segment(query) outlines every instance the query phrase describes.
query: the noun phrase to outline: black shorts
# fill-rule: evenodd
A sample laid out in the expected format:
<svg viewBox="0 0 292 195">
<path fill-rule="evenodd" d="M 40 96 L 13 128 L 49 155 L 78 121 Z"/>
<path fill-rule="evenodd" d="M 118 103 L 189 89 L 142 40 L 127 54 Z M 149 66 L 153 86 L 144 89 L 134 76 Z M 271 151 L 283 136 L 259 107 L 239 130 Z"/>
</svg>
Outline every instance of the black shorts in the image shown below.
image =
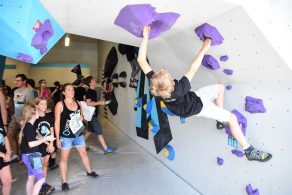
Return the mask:
<svg viewBox="0 0 292 195">
<path fill-rule="evenodd" d="M 93 116 L 90 122 L 88 122 L 88 131 L 94 133 L 96 133 L 98 135 L 102 135 L 103 133 L 102 128 L 96 116 Z"/>
<path fill-rule="evenodd" d="M 47 152 L 46 149 L 48 145 L 44 143 L 40 145 L 39 146 L 39 151 L 42 155 L 42 157 L 44 157 L 48 155 L 49 155 L 51 154 Z"/>
<path fill-rule="evenodd" d="M 4 162 L 3 158 L 0 158 L 0 170 L 4 167 L 8 166 L 10 164 L 8 162 Z"/>
</svg>

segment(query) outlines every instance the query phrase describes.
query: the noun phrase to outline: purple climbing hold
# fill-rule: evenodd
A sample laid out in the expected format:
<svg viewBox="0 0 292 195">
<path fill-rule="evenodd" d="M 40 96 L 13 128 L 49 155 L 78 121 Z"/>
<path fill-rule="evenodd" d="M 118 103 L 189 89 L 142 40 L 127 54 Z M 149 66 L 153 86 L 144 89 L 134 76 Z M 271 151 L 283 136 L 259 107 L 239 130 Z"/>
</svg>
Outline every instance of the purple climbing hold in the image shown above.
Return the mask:
<svg viewBox="0 0 292 195">
<path fill-rule="evenodd" d="M 30 63 L 33 61 L 33 57 L 32 57 L 29 55 L 21 53 L 19 53 L 17 57 L 18 60 L 23 61 Z"/>
<path fill-rule="evenodd" d="M 247 121 L 247 120 L 240 112 L 235 109 L 231 112 L 236 115 L 239 125 L 241 125 L 241 129 L 244 135 L 246 135 Z M 226 134 L 231 135 L 232 135 L 230 129 L 228 125 L 225 129 Z"/>
<path fill-rule="evenodd" d="M 232 75 L 234 71 L 230 69 L 224 69 L 223 72 L 227 75 Z"/>
<path fill-rule="evenodd" d="M 196 33 L 203 42 L 206 38 L 212 38 L 211 45 L 217 45 L 222 44 L 224 39 L 223 37 L 215 27 L 210 25 L 211 24 L 205 23 L 195 28 L 195 31 Z"/>
<path fill-rule="evenodd" d="M 254 113 L 265 113 L 266 111 L 266 109 L 263 104 L 263 100 L 262 99 L 252 98 L 254 97 L 247 96 L 246 98 L 245 109 L 247 112 Z"/>
<path fill-rule="evenodd" d="M 231 90 L 232 89 L 232 85 L 227 85 L 226 88 L 227 90 Z"/>
<path fill-rule="evenodd" d="M 214 70 L 220 69 L 220 65 L 219 63 L 213 56 L 209 55 L 205 55 L 203 58 L 202 63 L 202 65 L 209 69 Z"/>
<path fill-rule="evenodd" d="M 150 35 L 149 33 L 149 39 L 152 39 L 158 36 L 162 33 L 170 29 L 176 21 L 180 15 L 176 13 L 171 12 L 163 13 L 158 13 L 154 10 L 157 9 L 149 4 L 135 4 L 133 5 L 128 5 L 121 9 L 114 23 L 115 24 L 123 28 L 134 35 L 138 37 L 143 37 L 143 30 L 144 26 L 151 25 Z"/>
<path fill-rule="evenodd" d="M 242 158 L 244 155 L 245 154 L 241 151 L 237 149 L 235 149 L 231 151 L 232 153 L 233 154 L 237 156 L 238 157 Z"/>
<path fill-rule="evenodd" d="M 222 56 L 220 57 L 220 61 L 224 61 L 224 62 L 228 60 L 229 58 L 229 56 L 227 55 Z"/>
<path fill-rule="evenodd" d="M 246 187 L 246 191 L 248 195 L 260 195 L 260 194 L 258 189 L 253 190 L 255 189 L 253 189 L 251 184 L 248 184 Z"/>
<path fill-rule="evenodd" d="M 43 55 L 46 51 L 47 53 L 47 48 L 46 48 L 48 40 L 53 36 L 54 32 L 53 28 L 51 24 L 50 19 L 46 19 L 48 20 L 45 20 L 44 25 L 43 23 L 39 29 L 38 29 L 33 38 L 32 41 L 31 45 L 37 49 L 39 49 L 41 54 Z"/>
<path fill-rule="evenodd" d="M 222 166 L 224 162 L 224 159 L 223 159 L 219 157 L 217 157 L 217 164 L 220 166 Z"/>
</svg>

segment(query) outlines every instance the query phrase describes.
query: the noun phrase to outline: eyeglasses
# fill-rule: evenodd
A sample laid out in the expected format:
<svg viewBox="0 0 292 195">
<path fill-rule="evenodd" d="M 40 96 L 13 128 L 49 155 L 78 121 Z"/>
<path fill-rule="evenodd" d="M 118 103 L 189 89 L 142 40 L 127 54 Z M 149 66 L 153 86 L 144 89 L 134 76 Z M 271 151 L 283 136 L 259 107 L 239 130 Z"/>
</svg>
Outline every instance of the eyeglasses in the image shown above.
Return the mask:
<svg viewBox="0 0 292 195">
<path fill-rule="evenodd" d="M 15 82 L 21 82 L 23 80 L 15 80 Z"/>
</svg>

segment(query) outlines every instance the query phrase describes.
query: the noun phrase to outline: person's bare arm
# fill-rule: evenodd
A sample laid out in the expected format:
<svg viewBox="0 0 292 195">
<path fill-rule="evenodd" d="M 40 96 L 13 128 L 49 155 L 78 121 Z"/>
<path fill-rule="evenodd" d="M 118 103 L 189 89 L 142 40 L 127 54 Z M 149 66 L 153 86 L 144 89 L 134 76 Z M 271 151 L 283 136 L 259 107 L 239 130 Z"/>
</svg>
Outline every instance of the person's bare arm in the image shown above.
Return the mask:
<svg viewBox="0 0 292 195">
<path fill-rule="evenodd" d="M 103 100 L 98 100 L 95 102 L 90 99 L 86 99 L 86 102 L 88 106 L 92 106 L 105 105 L 105 101 Z"/>
<path fill-rule="evenodd" d="M 185 75 L 188 79 L 190 82 L 197 71 L 202 62 L 202 60 L 205 54 L 209 48 L 211 43 L 211 39 L 206 39 L 204 42 L 202 47 L 199 52 L 196 56 L 194 60 L 190 65 L 188 70 Z"/>
<path fill-rule="evenodd" d="M 7 114 L 6 103 L 4 95 L 1 91 L 0 94 L 0 107 L 2 119 L 4 127 L 7 128 Z M 6 128 L 5 130 L 7 130 Z"/>
<path fill-rule="evenodd" d="M 139 47 L 139 52 L 137 60 L 141 68 L 144 73 L 145 74 L 146 74 L 152 70 L 148 62 L 147 61 L 147 50 L 149 34 L 150 30 L 150 26 L 145 26 L 143 30 L 143 37 L 140 48 Z"/>
<path fill-rule="evenodd" d="M 63 110 L 62 102 L 58 102 L 56 105 L 55 110 L 55 121 L 54 126 L 56 141 L 58 149 L 59 148 L 61 148 L 61 144 L 59 134 L 60 136 L 60 123 L 61 117 L 60 119 L 61 113 Z"/>
<path fill-rule="evenodd" d="M 52 136 L 46 136 L 40 139 L 35 141 L 32 141 L 28 142 L 29 147 L 32 148 L 37 146 L 47 141 L 52 141 L 56 139 Z"/>
</svg>

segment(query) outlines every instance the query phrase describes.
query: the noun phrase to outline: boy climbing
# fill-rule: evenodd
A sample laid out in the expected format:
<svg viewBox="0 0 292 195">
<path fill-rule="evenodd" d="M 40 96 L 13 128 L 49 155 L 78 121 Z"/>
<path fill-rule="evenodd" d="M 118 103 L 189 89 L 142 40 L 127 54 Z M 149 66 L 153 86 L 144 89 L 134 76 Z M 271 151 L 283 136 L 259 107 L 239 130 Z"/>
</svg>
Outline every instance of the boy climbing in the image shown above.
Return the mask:
<svg viewBox="0 0 292 195">
<path fill-rule="evenodd" d="M 272 157 L 272 155 L 266 152 L 260 151 L 256 149 L 248 143 L 242 132 L 235 115 L 228 111 L 223 109 L 224 93 L 224 84 L 216 84 L 204 87 L 194 92 L 189 90 L 192 88 L 190 82 L 197 71 L 202 61 L 203 57 L 210 47 L 211 43 L 211 39 L 206 39 L 204 42 L 202 47 L 187 71 L 183 77 L 178 81 L 172 78 L 171 74 L 166 70 L 161 69 L 159 72 L 154 73 L 146 59 L 147 48 L 150 29 L 150 26 L 145 26 L 143 32 L 143 39 L 139 50 L 138 61 L 139 65 L 150 81 L 150 91 L 152 95 L 162 98 L 163 101 L 168 109 L 175 114 L 182 117 L 189 117 L 195 115 L 195 116 L 209 118 L 217 120 L 217 128 L 222 129 L 229 125 L 232 135 L 240 144 L 243 149 L 248 160 L 254 160 L 262 162 L 269 161 Z"/>
</svg>

